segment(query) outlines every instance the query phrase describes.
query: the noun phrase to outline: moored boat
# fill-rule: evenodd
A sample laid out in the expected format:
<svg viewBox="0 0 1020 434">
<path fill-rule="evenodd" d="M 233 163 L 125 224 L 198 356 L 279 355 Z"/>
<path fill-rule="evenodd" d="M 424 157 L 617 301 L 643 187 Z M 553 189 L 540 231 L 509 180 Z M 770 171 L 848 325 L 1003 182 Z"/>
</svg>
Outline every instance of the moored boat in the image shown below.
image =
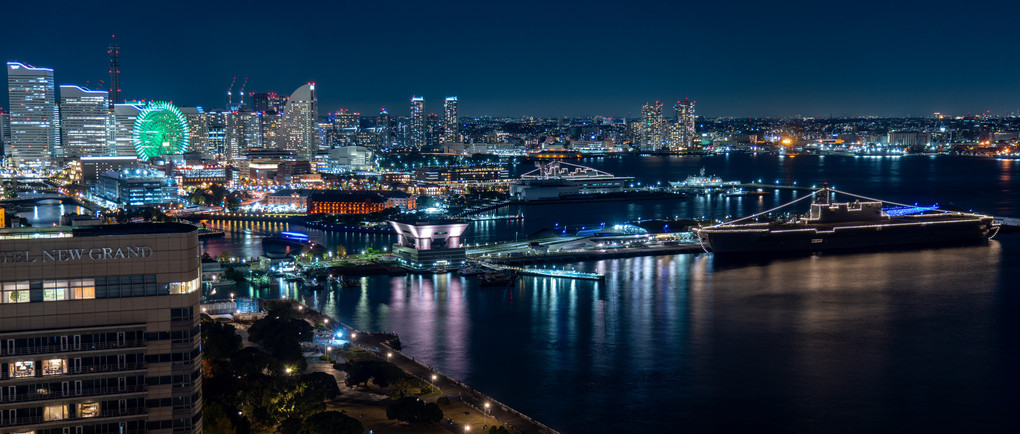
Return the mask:
<svg viewBox="0 0 1020 434">
<path fill-rule="evenodd" d="M 499 271 L 492 271 L 481 274 L 478 278 L 481 286 L 508 286 L 515 282 L 518 276 L 514 272 L 507 270 L 503 270 Z"/>
</svg>

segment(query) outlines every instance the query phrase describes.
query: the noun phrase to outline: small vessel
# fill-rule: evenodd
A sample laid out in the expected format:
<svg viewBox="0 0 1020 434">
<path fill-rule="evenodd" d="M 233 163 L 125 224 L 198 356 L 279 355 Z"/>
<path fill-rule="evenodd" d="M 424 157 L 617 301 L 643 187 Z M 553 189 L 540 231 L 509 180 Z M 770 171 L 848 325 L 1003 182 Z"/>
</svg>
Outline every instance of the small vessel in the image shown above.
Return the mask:
<svg viewBox="0 0 1020 434">
<path fill-rule="evenodd" d="M 479 275 L 479 282 L 481 286 L 510 286 L 517 278 L 517 274 L 508 270 L 503 270 L 497 271 L 486 272 Z"/>
<path fill-rule="evenodd" d="M 336 279 L 340 288 L 347 289 L 358 288 L 362 285 L 359 280 L 345 278 L 344 276 L 340 276 Z"/>
<path fill-rule="evenodd" d="M 277 234 L 271 235 L 262 239 L 263 252 L 268 256 L 295 256 L 304 253 L 320 253 L 324 251 L 324 247 L 309 240 L 308 236 L 301 233 L 284 231 Z"/>
<path fill-rule="evenodd" d="M 471 263 L 464 267 L 459 270 L 458 274 L 462 276 L 472 276 L 479 275 L 486 272 L 485 269 L 473 263 Z"/>
<path fill-rule="evenodd" d="M 816 199 L 807 214 L 784 221 L 756 222 L 750 220 L 811 197 L 806 196 L 768 211 L 729 222 L 695 229 L 703 248 L 718 254 L 805 253 L 835 250 L 860 250 L 920 246 L 941 246 L 984 242 L 997 233 L 999 227 L 991 216 L 965 212 L 940 210 L 934 207 L 921 207 L 882 201 L 852 194 L 825 187 L 815 192 Z M 862 199 L 852 202 L 830 202 L 830 196 L 838 193 Z M 885 202 L 898 208 L 882 208 Z"/>
<path fill-rule="evenodd" d="M 767 196 L 771 194 L 771 193 L 760 188 L 756 190 L 745 190 L 742 188 L 736 187 L 728 190 L 723 193 L 723 196 L 730 197 L 753 196 Z"/>
</svg>

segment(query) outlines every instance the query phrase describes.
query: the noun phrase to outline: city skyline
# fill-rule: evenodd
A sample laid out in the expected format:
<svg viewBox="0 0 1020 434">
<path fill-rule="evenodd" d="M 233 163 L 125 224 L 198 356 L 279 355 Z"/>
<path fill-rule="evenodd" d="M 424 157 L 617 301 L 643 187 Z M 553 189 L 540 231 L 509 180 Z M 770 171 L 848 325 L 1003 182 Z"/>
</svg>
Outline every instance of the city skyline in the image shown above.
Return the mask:
<svg viewBox="0 0 1020 434">
<path fill-rule="evenodd" d="M 4 59 L 55 69 L 56 82 L 109 90 L 109 58 L 106 51 L 113 33 L 120 48 L 121 84 L 124 98 L 174 101 L 179 106 L 223 107 L 231 81 L 248 79 L 247 91 L 284 93 L 305 82 L 318 82 L 323 113 L 343 107 L 361 113 L 376 113 L 380 107 L 402 107 L 395 115 L 402 116 L 408 95 L 423 95 L 432 101 L 456 94 L 470 103 L 459 108 L 461 116 L 639 116 L 643 101 L 688 98 L 701 100 L 701 116 L 890 116 L 1014 112 L 1020 104 L 1020 83 L 1010 74 L 1020 62 L 1000 53 L 994 41 L 1010 38 L 1008 22 L 1018 4 L 987 4 L 950 13 L 940 4 L 907 5 L 855 4 L 854 8 L 818 4 L 654 5 L 640 2 L 625 9 L 611 3 L 586 6 L 523 4 L 512 7 L 453 2 L 441 8 L 406 3 L 395 7 L 349 4 L 300 9 L 284 4 L 258 2 L 244 9 L 208 4 L 200 15 L 187 2 L 160 12 L 173 27 L 169 31 L 131 24 L 134 16 L 144 16 L 150 8 L 139 4 L 87 9 L 73 17 L 57 14 L 46 18 L 47 33 L 28 38 L 37 22 L 11 21 L 8 34 L 13 35 L 0 49 Z M 454 50 L 426 50 L 427 42 L 456 41 Z M 4 6 L 14 16 L 31 13 L 24 5 Z M 309 21 L 282 19 L 297 13 L 309 13 Z M 333 40 L 338 37 L 350 39 L 340 50 Z M 256 24 L 269 21 L 275 24 L 264 29 Z"/>
</svg>

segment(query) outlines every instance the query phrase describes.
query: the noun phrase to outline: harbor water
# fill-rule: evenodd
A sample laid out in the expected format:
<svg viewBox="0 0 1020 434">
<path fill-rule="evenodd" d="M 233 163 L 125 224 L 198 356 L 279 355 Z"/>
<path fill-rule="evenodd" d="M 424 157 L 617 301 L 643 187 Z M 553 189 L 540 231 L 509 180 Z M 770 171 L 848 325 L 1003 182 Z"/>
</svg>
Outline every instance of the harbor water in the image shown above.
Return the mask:
<svg viewBox="0 0 1020 434">
<path fill-rule="evenodd" d="M 608 274 L 604 283 L 525 277 L 509 288 L 480 287 L 475 279 L 450 274 L 398 277 L 361 277 L 359 288 L 311 291 L 281 282 L 281 287 L 251 296 L 297 298 L 359 329 L 398 332 L 404 352 L 562 432 L 831 432 L 920 431 L 1017 432 L 1020 424 L 1013 414 L 1020 403 L 1020 285 L 1020 235 L 1002 234 L 985 246 L 755 260 L 741 263 L 724 262 L 710 254 L 642 257 L 557 265 Z M 646 184 L 682 180 L 702 169 L 726 179 L 811 186 L 827 182 L 845 191 L 906 203 L 945 203 L 997 216 L 1020 216 L 1020 161 L 919 156 L 872 158 L 732 154 L 701 157 L 633 157 L 584 160 L 583 164 Z M 525 215 L 522 221 L 493 221 L 472 223 L 465 242 L 474 244 L 515 238 L 558 225 L 617 223 L 640 218 L 741 216 L 776 206 L 806 193 L 778 191 L 767 197 L 691 197 L 685 200 L 511 206 L 494 213 Z M 224 238 L 203 242 L 211 255 L 257 256 L 260 234 L 287 229 L 283 224 L 212 222 L 230 233 Z M 333 249 L 384 248 L 394 241 L 389 235 L 326 233 L 292 226 Z M 532 169 L 520 164 L 515 174 Z"/>
</svg>

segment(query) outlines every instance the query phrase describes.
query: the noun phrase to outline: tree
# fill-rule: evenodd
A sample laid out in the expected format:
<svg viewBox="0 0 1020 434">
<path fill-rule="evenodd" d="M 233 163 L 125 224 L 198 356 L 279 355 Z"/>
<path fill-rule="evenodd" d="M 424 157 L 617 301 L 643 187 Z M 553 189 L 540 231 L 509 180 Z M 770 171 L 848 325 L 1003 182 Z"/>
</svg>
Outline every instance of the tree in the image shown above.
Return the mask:
<svg viewBox="0 0 1020 434">
<path fill-rule="evenodd" d="M 416 398 L 410 397 L 404 397 L 396 400 L 386 409 L 387 419 L 393 419 L 411 424 L 422 424 L 437 423 L 443 420 L 443 412 L 436 403 L 426 403 Z"/>
<path fill-rule="evenodd" d="M 258 344 L 268 351 L 282 363 L 295 365 L 300 367 L 299 371 L 303 369 L 306 363 L 301 350 L 300 342 L 307 342 L 313 339 L 313 327 L 303 319 L 293 317 L 289 313 L 293 309 L 274 309 L 264 318 L 255 322 L 249 329 L 249 341 Z"/>
<path fill-rule="evenodd" d="M 203 318 L 202 325 L 202 346 L 204 359 L 219 360 L 225 360 L 230 358 L 232 354 L 238 351 L 242 348 L 242 338 L 237 334 L 234 326 Z"/>
<path fill-rule="evenodd" d="M 234 424 L 222 406 L 216 403 L 204 403 L 203 408 L 203 431 L 208 433 L 217 434 L 235 434 L 237 430 Z"/>
<path fill-rule="evenodd" d="M 411 396 L 410 389 L 411 391 L 411 386 L 407 379 L 401 378 L 391 383 L 389 387 L 389 394 L 391 398 L 402 398 Z"/>
<path fill-rule="evenodd" d="M 327 373 L 321 372 L 313 372 L 301 376 L 301 380 L 320 391 L 326 399 L 335 399 L 339 393 L 339 388 L 335 377 Z"/>
<path fill-rule="evenodd" d="M 509 430 L 503 426 L 492 426 L 489 430 L 489 434 L 510 434 Z"/>
<path fill-rule="evenodd" d="M 262 405 L 267 411 L 270 417 L 278 421 L 282 421 L 292 417 L 302 418 L 323 411 L 325 407 L 323 393 L 307 383 L 292 381 L 278 381 L 264 391 Z"/>
<path fill-rule="evenodd" d="M 327 411 L 315 414 L 305 419 L 303 430 L 301 434 L 363 434 L 364 428 L 360 421 L 347 415 L 337 411 Z"/>
<path fill-rule="evenodd" d="M 226 198 L 226 206 L 229 211 L 234 212 L 239 208 L 242 202 L 240 198 L 236 194 L 232 194 Z"/>
<path fill-rule="evenodd" d="M 347 363 L 339 366 L 348 374 L 345 382 L 348 387 L 358 385 L 372 381 L 380 387 L 387 387 L 391 384 L 405 378 L 406 374 L 393 364 L 384 361 L 374 360 L 364 360 Z"/>
<path fill-rule="evenodd" d="M 251 379 L 257 376 L 274 376 L 279 375 L 285 372 L 280 363 L 270 355 L 254 347 L 248 347 L 234 353 L 230 359 L 230 366 L 236 375 L 242 378 Z"/>
</svg>

